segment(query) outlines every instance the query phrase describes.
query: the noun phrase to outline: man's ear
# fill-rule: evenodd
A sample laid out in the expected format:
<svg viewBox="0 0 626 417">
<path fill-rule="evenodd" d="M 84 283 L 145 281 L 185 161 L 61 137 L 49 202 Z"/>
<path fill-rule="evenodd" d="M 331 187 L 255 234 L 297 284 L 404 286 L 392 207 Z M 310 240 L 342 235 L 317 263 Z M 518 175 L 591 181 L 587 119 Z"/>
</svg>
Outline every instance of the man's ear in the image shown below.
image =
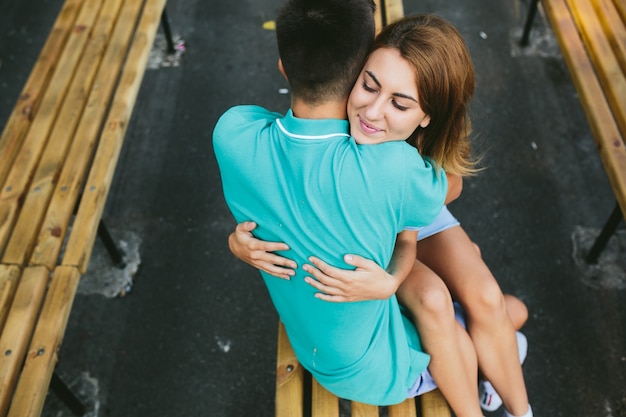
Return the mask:
<svg viewBox="0 0 626 417">
<path fill-rule="evenodd" d="M 288 81 L 288 78 L 286 74 L 282 63 L 282 59 L 280 57 L 278 60 L 278 68 L 280 72 L 287 81 Z"/>
</svg>

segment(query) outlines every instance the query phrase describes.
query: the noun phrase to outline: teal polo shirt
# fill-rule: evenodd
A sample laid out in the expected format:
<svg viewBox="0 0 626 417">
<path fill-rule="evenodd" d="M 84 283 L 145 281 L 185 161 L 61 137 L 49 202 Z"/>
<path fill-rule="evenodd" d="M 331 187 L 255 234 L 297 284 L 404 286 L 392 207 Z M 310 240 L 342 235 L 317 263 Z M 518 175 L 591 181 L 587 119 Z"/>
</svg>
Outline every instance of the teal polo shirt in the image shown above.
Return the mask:
<svg viewBox="0 0 626 417">
<path fill-rule="evenodd" d="M 339 268 L 352 268 L 342 261 L 346 253 L 358 254 L 386 268 L 392 255 L 396 234 L 406 228 L 425 226 L 432 222 L 443 206 L 447 187 L 444 173 L 418 154 L 416 149 L 402 141 L 359 146 L 349 134 L 347 121 L 332 119 L 316 120 L 295 118 L 290 110 L 285 116 L 256 106 L 237 106 L 230 109 L 219 119 L 213 134 L 213 144 L 221 175 L 225 200 L 237 222 L 253 220 L 259 224 L 254 234 L 262 240 L 287 242 L 291 249 L 279 254 L 295 260 L 301 267 L 312 254 Z M 339 397 L 376 405 L 396 404 L 404 400 L 409 389 L 428 364 L 429 356 L 422 351 L 416 329 L 410 320 L 403 316 L 395 296 L 388 299 L 348 303 L 330 303 L 314 298 L 316 290 L 304 282 L 305 272 L 299 267 L 294 277 L 287 281 L 261 273 L 299 361 L 325 387 Z"/>
</svg>

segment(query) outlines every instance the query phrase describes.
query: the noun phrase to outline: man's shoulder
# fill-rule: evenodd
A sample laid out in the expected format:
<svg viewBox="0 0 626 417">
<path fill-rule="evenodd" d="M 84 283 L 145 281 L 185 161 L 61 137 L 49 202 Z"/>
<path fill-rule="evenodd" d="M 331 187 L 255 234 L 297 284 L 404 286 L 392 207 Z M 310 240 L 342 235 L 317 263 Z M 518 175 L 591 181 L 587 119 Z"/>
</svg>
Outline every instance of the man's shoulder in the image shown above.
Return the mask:
<svg viewBox="0 0 626 417">
<path fill-rule="evenodd" d="M 219 119 L 218 125 L 227 125 L 256 122 L 273 122 L 278 118 L 282 117 L 281 113 L 273 112 L 258 105 L 238 105 L 228 109 Z"/>
<path fill-rule="evenodd" d="M 277 119 L 283 117 L 281 114 L 270 111 L 262 107 L 254 105 L 239 105 L 230 108 L 221 116 L 217 122 L 213 131 L 213 143 L 216 150 L 221 149 L 227 149 L 239 147 L 245 142 L 253 141 L 257 137 L 258 133 L 275 123 Z"/>
</svg>

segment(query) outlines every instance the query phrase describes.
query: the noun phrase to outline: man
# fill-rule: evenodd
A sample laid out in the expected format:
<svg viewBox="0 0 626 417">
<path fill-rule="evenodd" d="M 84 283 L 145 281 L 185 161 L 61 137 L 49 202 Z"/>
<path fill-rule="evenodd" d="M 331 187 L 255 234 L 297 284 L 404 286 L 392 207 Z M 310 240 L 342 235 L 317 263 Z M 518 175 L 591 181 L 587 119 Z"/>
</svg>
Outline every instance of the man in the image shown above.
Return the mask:
<svg viewBox="0 0 626 417">
<path fill-rule="evenodd" d="M 393 142 L 359 147 L 349 135 L 346 114 L 347 98 L 361 68 L 374 36 L 373 3 L 368 0 L 289 0 L 279 11 L 276 29 L 280 58 L 279 67 L 290 83 L 292 94 L 291 108 L 285 116 L 254 106 L 238 106 L 227 111 L 219 120 L 214 132 L 213 142 L 221 173 L 226 202 L 238 222 L 254 219 L 258 225 L 254 234 L 262 240 L 288 242 L 290 249 L 284 255 L 303 265 L 309 256 L 314 255 L 335 266 L 348 268 L 341 258 L 344 253 L 355 253 L 386 267 L 391 258 L 397 233 L 407 228 L 423 226 L 431 222 L 442 207 L 447 189 L 445 175 L 420 157 L 414 148 L 403 142 Z M 398 403 L 406 399 L 408 391 L 428 364 L 428 356 L 422 352 L 415 326 L 401 314 L 395 295 L 388 299 L 353 303 L 328 303 L 314 297 L 315 289 L 304 282 L 305 271 L 298 269 L 292 280 L 280 280 L 262 273 L 273 302 L 281 318 L 298 359 L 322 385 L 339 397 L 377 405 Z"/>
</svg>

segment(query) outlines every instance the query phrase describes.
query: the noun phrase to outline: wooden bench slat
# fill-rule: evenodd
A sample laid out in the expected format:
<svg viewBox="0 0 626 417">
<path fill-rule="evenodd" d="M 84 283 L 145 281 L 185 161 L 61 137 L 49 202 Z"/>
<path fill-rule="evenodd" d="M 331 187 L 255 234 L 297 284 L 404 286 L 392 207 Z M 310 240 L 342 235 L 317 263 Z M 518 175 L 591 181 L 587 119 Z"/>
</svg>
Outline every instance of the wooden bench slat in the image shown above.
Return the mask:
<svg viewBox="0 0 626 417">
<path fill-rule="evenodd" d="M 621 135 L 599 83 L 595 77 L 595 73 L 573 21 L 568 8 L 564 0 L 543 0 L 544 8 L 553 28 L 559 28 L 554 31 L 561 48 L 566 63 L 569 68 L 582 105 L 604 166 L 622 212 L 626 214 L 626 149 Z"/>
<path fill-rule="evenodd" d="M 276 380 L 275 407 L 275 417 L 302 417 L 303 413 L 303 404 L 304 400 L 303 389 L 304 371 L 301 365 L 297 359 L 286 334 L 283 324 L 279 323 L 277 342 L 277 357 Z"/>
<path fill-rule="evenodd" d="M 82 152 L 90 155 L 88 144 L 84 144 L 85 138 L 74 134 L 81 118 L 88 98 L 87 92 L 91 90 L 121 4 L 121 0 L 106 0 L 98 16 L 81 57 L 58 116 L 44 150 L 12 233 L 3 258 L 3 262 L 22 265 L 29 258 L 58 178 L 70 146 L 80 148 Z M 52 268 L 54 263 L 47 267 Z"/>
<path fill-rule="evenodd" d="M 382 7 L 382 0 L 375 0 L 376 10 L 376 12 L 374 16 L 375 18 L 375 23 L 376 33 L 380 32 L 380 30 L 384 27 L 385 23 L 383 20 L 383 13 L 380 12 Z"/>
<path fill-rule="evenodd" d="M 388 407 L 388 413 L 389 417 L 417 417 L 416 400 L 412 398 L 410 398 L 399 404 Z M 442 403 L 446 404 L 445 401 Z"/>
<path fill-rule="evenodd" d="M 436 389 L 420 396 L 420 402 L 421 416 L 451 417 L 451 411 L 445 399 L 441 393 L 440 390 Z"/>
<path fill-rule="evenodd" d="M 48 139 L 50 132 L 67 91 L 94 22 L 100 7 L 100 2 L 96 0 L 87 0 L 78 17 L 61 56 L 57 67 L 49 83 L 38 110 L 25 139 L 15 159 L 3 188 L 0 193 L 0 252 L 3 251 L 10 235 L 25 192 L 34 174 L 35 169 Z"/>
<path fill-rule="evenodd" d="M 401 18 L 404 16 L 403 4 L 402 0 L 375 0 L 376 10 L 375 17 L 375 21 L 376 33 L 380 32 L 380 31 L 384 26 Z"/>
<path fill-rule="evenodd" d="M 43 306 L 26 358 L 9 411 L 8 417 L 36 417 L 40 416 L 54 369 L 58 359 L 58 353 L 63 337 L 80 278 L 80 273 L 76 268 L 59 266 L 55 270 Z"/>
<path fill-rule="evenodd" d="M 622 73 L 626 73 L 626 16 L 620 15 L 620 12 L 615 3 L 610 0 L 600 0 L 594 3 L 599 16 L 601 17 L 602 23 L 607 29 L 608 38 L 612 48 L 615 52 L 615 55 L 620 65 Z M 622 4 L 622 7 L 626 7 L 623 2 L 618 1 L 618 4 Z"/>
<path fill-rule="evenodd" d="M 618 11 L 622 21 L 626 22 L 626 3 L 622 0 L 614 0 L 614 5 Z"/>
<path fill-rule="evenodd" d="M 37 111 L 41 99 L 56 66 L 68 37 L 80 10 L 82 4 L 82 0 L 66 0 L 57 18 L 33 68 L 23 88 L 15 106 L 0 136 L 0 161 L 4 161 L 0 166 L 0 187 L 4 184 L 12 162 L 20 149 L 23 140 Z"/>
<path fill-rule="evenodd" d="M 402 0 L 385 0 L 386 16 L 387 24 L 391 23 L 404 17 L 404 13 L 403 2 Z"/>
<path fill-rule="evenodd" d="M 319 382 L 312 377 L 312 388 L 311 413 L 312 417 L 339 417 L 339 399 L 319 384 Z"/>
<path fill-rule="evenodd" d="M 607 36 L 608 27 L 604 27 L 592 4 L 587 0 L 567 0 L 570 8 L 580 30 L 584 43 L 592 61 L 596 74 L 599 79 L 614 116 L 623 135 L 626 135 L 626 79 L 614 50 L 611 45 Z M 615 8 L 609 13 L 616 14 Z"/>
<path fill-rule="evenodd" d="M 351 404 L 351 413 L 352 417 L 379 417 L 379 407 L 377 406 L 356 402 L 352 401 Z"/>
<path fill-rule="evenodd" d="M 40 229 L 36 230 L 38 233 L 29 263 L 33 265 L 45 265 L 51 268 L 55 267 L 75 207 L 83 186 L 86 174 L 108 107 L 110 101 L 118 81 L 118 75 L 127 54 L 141 10 L 141 1 L 124 2 L 102 59 L 94 84 L 75 134 L 74 142 L 67 156 Z M 116 0 L 117 6 L 121 2 Z"/>
<path fill-rule="evenodd" d="M 2 330 L 8 316 L 10 309 L 17 287 L 21 273 L 20 267 L 13 265 L 0 265 L 0 331 Z"/>
<path fill-rule="evenodd" d="M 160 19 L 165 5 L 165 0 L 147 0 L 120 80 L 120 84 L 116 92 L 112 107 L 103 130 L 76 217 L 74 221 L 62 264 L 78 266 L 82 273 L 86 271 L 96 235 L 99 221 L 102 215 L 127 127 L 130 119 L 153 42 L 160 23 Z"/>
<path fill-rule="evenodd" d="M 31 339 L 44 297 L 45 292 L 49 279 L 49 271 L 43 267 L 34 267 L 25 269 L 21 278 L 5 325 L 0 339 L 0 415 L 4 416 L 11 400 L 12 394 L 19 375 L 26 351 Z"/>
</svg>

